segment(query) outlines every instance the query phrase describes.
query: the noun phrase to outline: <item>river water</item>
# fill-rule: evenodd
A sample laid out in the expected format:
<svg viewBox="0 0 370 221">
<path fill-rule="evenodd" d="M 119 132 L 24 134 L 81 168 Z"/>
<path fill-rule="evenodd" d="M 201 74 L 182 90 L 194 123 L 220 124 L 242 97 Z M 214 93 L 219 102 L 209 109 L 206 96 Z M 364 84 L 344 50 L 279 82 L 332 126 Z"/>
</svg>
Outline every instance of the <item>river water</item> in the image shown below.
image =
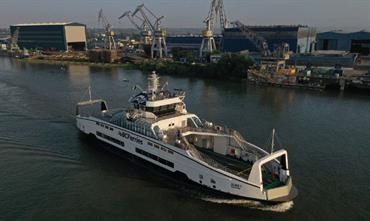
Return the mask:
<svg viewBox="0 0 370 221">
<path fill-rule="evenodd" d="M 90 84 L 94 96 L 106 99 L 110 108 L 124 106 L 133 92 L 130 85 L 123 81 L 127 79 L 140 85 L 145 85 L 147 76 L 139 71 L 116 68 L 101 68 L 75 64 L 65 65 L 30 64 L 0 57 L 0 220 L 269 220 L 367 220 L 370 216 L 370 95 L 334 92 L 327 91 L 323 92 L 250 86 L 244 83 L 161 76 L 162 82 L 169 81 L 169 88 L 183 88 L 187 93 L 186 100 L 188 111 L 196 113 L 202 118 L 237 129 L 251 142 L 261 146 L 268 146 L 271 129 L 276 128 L 281 143 L 288 151 L 292 178 L 299 191 L 298 197 L 292 202 L 270 206 L 248 200 L 227 199 L 205 194 L 162 175 L 155 169 L 144 167 L 134 160 L 116 155 L 105 150 L 94 142 L 81 136 L 75 127 L 73 116 L 76 102 L 82 99 Z"/>
</svg>

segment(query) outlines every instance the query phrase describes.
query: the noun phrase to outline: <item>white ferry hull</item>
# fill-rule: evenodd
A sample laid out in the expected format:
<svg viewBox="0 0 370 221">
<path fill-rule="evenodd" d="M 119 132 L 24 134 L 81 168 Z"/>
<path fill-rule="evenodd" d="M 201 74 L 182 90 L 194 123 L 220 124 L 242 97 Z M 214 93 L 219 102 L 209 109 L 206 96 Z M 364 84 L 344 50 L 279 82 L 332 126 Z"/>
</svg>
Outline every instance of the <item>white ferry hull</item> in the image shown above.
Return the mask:
<svg viewBox="0 0 370 221">
<path fill-rule="evenodd" d="M 264 190 L 261 183 L 252 183 L 245 179 L 219 169 L 213 167 L 204 162 L 192 157 L 190 153 L 183 149 L 180 149 L 152 138 L 144 136 L 138 133 L 126 129 L 94 117 L 82 117 L 77 114 L 76 119 L 78 128 L 82 133 L 94 135 L 98 139 L 119 149 L 127 152 L 171 172 L 179 172 L 185 175 L 190 180 L 198 184 L 216 191 L 240 197 L 273 202 L 282 202 L 292 200 L 297 194 L 296 189 L 292 186 L 291 177 L 288 178 L 286 185 L 270 190 Z"/>
</svg>

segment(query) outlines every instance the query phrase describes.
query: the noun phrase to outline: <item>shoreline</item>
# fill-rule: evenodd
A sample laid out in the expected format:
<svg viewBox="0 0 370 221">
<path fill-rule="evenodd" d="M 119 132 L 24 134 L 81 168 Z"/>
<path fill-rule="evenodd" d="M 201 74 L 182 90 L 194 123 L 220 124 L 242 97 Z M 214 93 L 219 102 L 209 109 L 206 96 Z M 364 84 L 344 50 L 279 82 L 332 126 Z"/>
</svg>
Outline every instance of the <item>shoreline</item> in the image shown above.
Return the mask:
<svg viewBox="0 0 370 221">
<path fill-rule="evenodd" d="M 15 59 L 23 63 L 36 64 L 59 65 L 84 65 L 92 67 L 111 69 L 112 68 L 122 68 L 126 70 L 138 70 L 144 72 L 150 72 L 154 70 L 163 75 L 175 76 L 187 78 L 190 77 L 194 77 L 202 79 L 209 79 L 234 82 L 243 82 L 252 85 L 267 87 L 280 87 L 292 89 L 315 90 L 321 91 L 326 90 L 333 90 L 333 88 L 328 88 L 325 86 L 314 86 L 295 84 L 270 83 L 266 82 L 254 82 L 247 79 L 247 74 L 230 75 L 217 73 L 217 66 L 210 64 L 211 65 L 198 64 L 194 65 L 175 62 L 152 60 L 145 61 L 139 64 L 127 63 L 100 63 L 84 61 L 56 60 L 50 59 L 22 58 L 24 59 Z M 356 91 L 363 93 L 368 93 L 369 89 L 369 85 L 365 88 L 358 88 L 355 86 L 346 84 L 347 90 Z M 338 83 L 338 92 L 340 87 Z"/>
<path fill-rule="evenodd" d="M 138 69 L 139 71 L 140 67 L 139 66 L 131 63 L 101 63 L 85 61 L 77 61 L 61 60 L 41 59 L 28 58 L 25 58 L 21 59 L 16 59 L 19 61 L 24 63 L 35 64 L 41 64 L 60 65 L 66 65 L 71 64 L 82 65 L 86 65 L 96 67 L 101 67 L 108 68 L 119 67 L 124 68 L 128 70 Z"/>
<path fill-rule="evenodd" d="M 206 79 L 223 80 L 234 81 L 245 81 L 247 78 L 247 71 L 251 63 L 243 63 L 242 66 L 235 68 L 237 61 L 232 61 L 233 65 L 217 64 L 207 64 L 209 65 L 201 64 L 188 64 L 170 61 L 152 60 L 145 60 L 138 64 L 130 63 L 108 63 L 84 61 L 59 60 L 53 59 L 39 59 L 32 57 L 28 57 L 30 58 L 15 59 L 23 63 L 34 64 L 61 65 L 67 65 L 71 64 L 82 65 L 86 65 L 91 67 L 108 68 L 122 68 L 126 70 L 139 70 L 143 72 L 150 72 L 154 70 L 164 75 L 188 77 L 196 77 Z M 225 74 L 232 69 L 233 74 Z"/>
</svg>

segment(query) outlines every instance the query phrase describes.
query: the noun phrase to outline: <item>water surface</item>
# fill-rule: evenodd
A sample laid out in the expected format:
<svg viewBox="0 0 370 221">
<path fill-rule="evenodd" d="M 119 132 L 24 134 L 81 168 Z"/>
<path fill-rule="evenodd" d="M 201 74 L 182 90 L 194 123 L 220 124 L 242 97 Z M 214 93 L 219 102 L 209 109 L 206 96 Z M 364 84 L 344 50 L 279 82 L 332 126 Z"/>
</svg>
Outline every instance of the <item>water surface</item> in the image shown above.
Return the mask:
<svg viewBox="0 0 370 221">
<path fill-rule="evenodd" d="M 82 65 L 64 65 L 29 64 L 0 57 L 0 220 L 178 220 L 364 220 L 369 218 L 370 193 L 370 162 L 370 95 L 333 92 L 320 92 L 251 86 L 242 83 L 162 76 L 162 82 L 169 81 L 169 88 L 183 88 L 187 93 L 186 100 L 188 111 L 196 113 L 202 118 L 237 129 L 251 142 L 267 148 L 272 128 L 276 128 L 281 142 L 288 151 L 293 180 L 299 191 L 299 197 L 293 202 L 272 206 L 262 205 L 256 201 L 223 199 L 216 196 L 205 195 L 163 176 L 155 169 L 144 167 L 130 158 L 123 158 L 101 149 L 95 142 L 82 138 L 74 125 L 73 116 L 76 102 L 87 96 L 86 89 L 91 84 L 93 96 L 106 99 L 110 108 L 123 106 L 132 94 L 131 86 L 122 81 L 126 79 L 141 85 L 145 84 L 147 76 L 139 71 L 129 71 L 118 68 L 99 68 Z"/>
</svg>

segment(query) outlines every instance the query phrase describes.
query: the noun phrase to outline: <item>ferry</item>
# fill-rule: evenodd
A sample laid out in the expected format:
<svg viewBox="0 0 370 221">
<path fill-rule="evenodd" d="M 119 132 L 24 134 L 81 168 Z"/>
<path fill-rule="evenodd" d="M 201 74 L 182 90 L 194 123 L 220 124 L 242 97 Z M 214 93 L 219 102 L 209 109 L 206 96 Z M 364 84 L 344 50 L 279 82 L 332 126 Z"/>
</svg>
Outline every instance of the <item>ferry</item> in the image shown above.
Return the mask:
<svg viewBox="0 0 370 221">
<path fill-rule="evenodd" d="M 291 201 L 297 196 L 298 192 L 293 184 L 288 161 L 288 152 L 284 149 L 276 149 L 274 143 L 274 137 L 269 152 L 245 140 L 239 132 L 226 126 L 221 126 L 205 120 L 201 120 L 196 114 L 188 112 L 184 101 L 185 97 L 185 91 L 179 89 L 169 90 L 167 83 L 161 87 L 158 75 L 153 71 L 148 77 L 148 84 L 145 91 L 139 86 L 134 87 L 140 91 L 129 99 L 127 107 L 116 109 L 109 109 L 106 101 L 102 99 L 91 99 L 91 89 L 89 100 L 79 102 L 76 107 L 76 126 L 82 133 L 93 136 L 105 144 L 124 151 L 152 164 L 156 165 L 170 172 L 183 175 L 187 179 L 213 191 L 240 198 L 245 198 L 276 203 Z"/>
</svg>

